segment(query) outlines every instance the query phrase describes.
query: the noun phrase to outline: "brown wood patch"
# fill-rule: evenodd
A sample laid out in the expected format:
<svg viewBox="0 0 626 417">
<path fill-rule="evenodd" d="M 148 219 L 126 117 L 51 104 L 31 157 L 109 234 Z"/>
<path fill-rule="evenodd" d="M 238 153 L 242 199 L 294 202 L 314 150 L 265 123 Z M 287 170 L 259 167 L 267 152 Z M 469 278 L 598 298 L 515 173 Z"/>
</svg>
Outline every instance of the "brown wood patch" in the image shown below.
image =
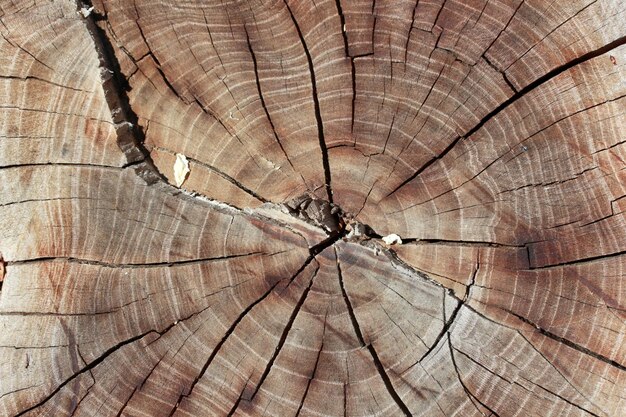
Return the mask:
<svg viewBox="0 0 626 417">
<path fill-rule="evenodd" d="M 626 406 L 626 139 L 626 2 L 615 0 L 419 0 L 130 1 L 117 0 L 30 2 L 0 2 L 0 416 L 502 416 L 625 415 Z"/>
</svg>

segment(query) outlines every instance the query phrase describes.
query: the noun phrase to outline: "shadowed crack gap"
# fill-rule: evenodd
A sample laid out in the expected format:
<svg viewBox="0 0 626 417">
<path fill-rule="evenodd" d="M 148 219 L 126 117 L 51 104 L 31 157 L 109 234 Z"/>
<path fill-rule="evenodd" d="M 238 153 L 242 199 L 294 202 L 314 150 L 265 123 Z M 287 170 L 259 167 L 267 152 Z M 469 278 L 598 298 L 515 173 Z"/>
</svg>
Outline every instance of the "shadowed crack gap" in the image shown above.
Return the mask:
<svg viewBox="0 0 626 417">
<path fill-rule="evenodd" d="M 115 127 L 118 145 L 125 155 L 129 164 L 135 166 L 135 171 L 149 186 L 160 180 L 165 181 L 164 177 L 160 174 L 144 144 L 145 138 L 144 133 L 138 123 L 138 117 L 131 108 L 127 93 L 131 88 L 126 79 L 122 74 L 120 65 L 115 55 L 114 48 L 104 30 L 96 24 L 96 20 L 105 20 L 105 17 L 93 11 L 83 19 L 87 30 L 91 36 L 99 59 L 102 78 L 102 86 L 107 104 L 109 108 Z M 85 6 L 91 8 L 93 2 L 77 0 L 77 11 Z"/>
<path fill-rule="evenodd" d="M 344 52 L 346 57 L 349 58 L 351 67 L 351 82 L 352 90 L 351 113 L 351 132 L 354 133 L 355 113 L 356 91 L 356 72 L 354 59 L 356 57 L 350 56 L 349 49 L 349 44 L 347 34 L 346 22 L 345 17 L 341 4 L 341 0 L 335 0 L 337 12 L 340 20 L 340 30 L 342 34 L 344 46 Z"/>
</svg>

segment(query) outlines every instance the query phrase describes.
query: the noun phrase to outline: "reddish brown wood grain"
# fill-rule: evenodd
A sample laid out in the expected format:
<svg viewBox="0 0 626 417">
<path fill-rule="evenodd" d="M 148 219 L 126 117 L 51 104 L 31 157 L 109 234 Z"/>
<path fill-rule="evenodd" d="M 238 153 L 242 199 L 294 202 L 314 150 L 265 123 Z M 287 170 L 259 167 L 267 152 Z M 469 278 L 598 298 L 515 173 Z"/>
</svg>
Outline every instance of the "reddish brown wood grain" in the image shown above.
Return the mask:
<svg viewBox="0 0 626 417">
<path fill-rule="evenodd" d="M 0 2 L 0 416 L 372 416 L 623 416 L 626 412 L 626 233 L 626 139 L 626 4 L 618 0 L 397 0 L 138 1 L 120 0 L 30 2 L 18 0 Z M 191 170 L 180 187 L 174 180 L 176 155 L 185 155 Z M 382 237 L 397 233 L 404 243 L 387 246 Z"/>
</svg>

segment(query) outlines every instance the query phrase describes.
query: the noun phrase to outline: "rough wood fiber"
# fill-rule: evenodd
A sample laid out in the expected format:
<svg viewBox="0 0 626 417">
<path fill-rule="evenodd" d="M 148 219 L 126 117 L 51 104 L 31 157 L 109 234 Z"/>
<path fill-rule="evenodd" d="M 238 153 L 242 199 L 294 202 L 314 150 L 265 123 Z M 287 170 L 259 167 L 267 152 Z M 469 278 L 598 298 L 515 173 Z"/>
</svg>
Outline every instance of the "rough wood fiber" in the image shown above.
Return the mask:
<svg viewBox="0 0 626 417">
<path fill-rule="evenodd" d="M 0 416 L 124 416 L 297 415 L 534 416 L 621 416 L 626 414 L 626 21 L 626 3 L 619 0 L 278 0 L 188 1 L 98 0 L 94 2 L 4 0 L 0 8 Z M 191 171 L 180 188 L 175 186 L 173 166 L 177 153 L 186 156 Z M 382 236 L 400 234 L 403 245 L 386 246 Z"/>
</svg>

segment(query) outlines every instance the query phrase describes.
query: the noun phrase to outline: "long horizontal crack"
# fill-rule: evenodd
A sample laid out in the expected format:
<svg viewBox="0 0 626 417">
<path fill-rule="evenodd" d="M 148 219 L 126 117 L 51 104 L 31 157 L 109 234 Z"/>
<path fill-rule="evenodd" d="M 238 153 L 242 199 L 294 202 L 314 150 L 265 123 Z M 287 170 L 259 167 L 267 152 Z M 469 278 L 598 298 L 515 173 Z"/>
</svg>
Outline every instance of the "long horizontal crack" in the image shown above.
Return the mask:
<svg viewBox="0 0 626 417">
<path fill-rule="evenodd" d="M 382 246 L 378 241 L 365 241 L 361 244 L 373 248 L 374 250 L 383 254 L 390 260 L 392 266 L 400 272 L 410 276 L 415 277 L 437 287 L 445 289 L 449 289 L 441 284 L 441 283 L 429 277 L 430 276 L 408 264 L 398 257 L 397 253 L 393 249 Z"/>
<path fill-rule="evenodd" d="M 88 200 L 91 198 L 83 197 L 57 197 L 55 198 L 42 198 L 28 199 L 16 201 L 0 204 L 0 207 L 5 207 L 18 204 L 36 203 L 56 201 L 60 201 L 83 200 Z"/>
<path fill-rule="evenodd" d="M 105 169 L 117 170 L 121 170 L 127 165 L 121 166 L 116 166 L 100 164 L 86 163 L 60 162 L 39 162 L 41 163 L 34 162 L 36 163 L 31 163 L 15 164 L 0 166 L 0 170 L 9 169 L 24 168 L 47 167 L 45 166 L 56 167 L 71 167 L 75 168 L 77 167 Z"/>
<path fill-rule="evenodd" d="M 523 248 L 526 246 L 522 245 L 505 244 L 496 242 L 482 241 L 451 240 L 447 239 L 434 239 L 428 238 L 424 239 L 418 238 L 404 238 L 403 236 L 402 240 L 403 244 L 411 244 L 415 245 L 428 244 L 440 245 L 457 246 L 491 247 Z"/>
<path fill-rule="evenodd" d="M 43 257 L 17 261 L 10 261 L 6 264 L 10 266 L 46 262 L 65 262 L 74 264 L 91 265 L 99 266 L 109 268 L 117 268 L 121 269 L 128 268 L 152 268 L 169 267 L 210 262 L 222 261 L 236 258 L 260 255 L 268 256 L 272 256 L 285 252 L 281 251 L 272 253 L 258 252 L 252 252 L 214 257 L 199 258 L 186 260 L 146 263 L 112 263 L 94 260 L 82 259 L 70 257 Z"/>
<path fill-rule="evenodd" d="M 529 270 L 539 270 L 555 268 L 567 266 L 583 264 L 609 258 L 613 258 L 622 256 L 626 254 L 626 250 L 621 251 L 609 254 L 601 255 L 590 257 L 577 259 L 575 260 L 556 263 L 539 266 L 530 266 Z"/>
</svg>

